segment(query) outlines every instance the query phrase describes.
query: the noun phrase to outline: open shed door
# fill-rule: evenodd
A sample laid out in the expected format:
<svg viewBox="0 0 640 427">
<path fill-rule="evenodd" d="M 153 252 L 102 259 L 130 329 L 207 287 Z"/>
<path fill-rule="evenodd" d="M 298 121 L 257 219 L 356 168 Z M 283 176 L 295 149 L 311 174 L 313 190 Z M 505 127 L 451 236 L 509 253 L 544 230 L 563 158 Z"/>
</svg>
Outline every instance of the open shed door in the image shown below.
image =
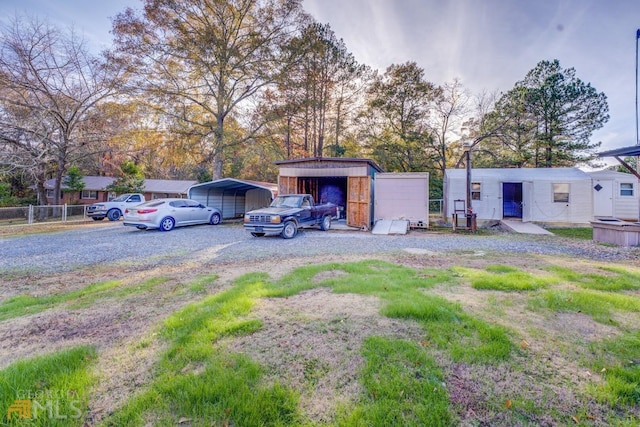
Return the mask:
<svg viewBox="0 0 640 427">
<path fill-rule="evenodd" d="M 347 225 L 354 227 L 364 227 L 369 228 L 371 223 L 370 219 L 371 211 L 371 178 L 367 176 L 362 177 L 348 177 L 347 213 Z"/>
<path fill-rule="evenodd" d="M 522 222 L 530 222 L 532 219 L 533 195 L 533 186 L 531 182 L 522 182 Z"/>
<path fill-rule="evenodd" d="M 298 194 L 297 185 L 297 177 L 279 176 L 278 194 Z"/>
</svg>

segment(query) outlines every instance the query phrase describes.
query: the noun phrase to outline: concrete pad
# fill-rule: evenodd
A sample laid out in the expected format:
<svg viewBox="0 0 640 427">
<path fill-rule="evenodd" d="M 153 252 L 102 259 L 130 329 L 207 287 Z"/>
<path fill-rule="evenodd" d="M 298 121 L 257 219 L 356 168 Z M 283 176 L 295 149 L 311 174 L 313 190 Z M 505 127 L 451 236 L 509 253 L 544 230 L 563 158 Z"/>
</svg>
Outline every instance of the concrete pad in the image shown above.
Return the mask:
<svg viewBox="0 0 640 427">
<path fill-rule="evenodd" d="M 545 229 L 535 224 L 529 222 L 525 222 L 510 220 L 506 220 L 502 219 L 500 223 L 508 229 L 513 232 L 524 234 L 547 235 L 552 235 L 554 234 Z"/>
</svg>

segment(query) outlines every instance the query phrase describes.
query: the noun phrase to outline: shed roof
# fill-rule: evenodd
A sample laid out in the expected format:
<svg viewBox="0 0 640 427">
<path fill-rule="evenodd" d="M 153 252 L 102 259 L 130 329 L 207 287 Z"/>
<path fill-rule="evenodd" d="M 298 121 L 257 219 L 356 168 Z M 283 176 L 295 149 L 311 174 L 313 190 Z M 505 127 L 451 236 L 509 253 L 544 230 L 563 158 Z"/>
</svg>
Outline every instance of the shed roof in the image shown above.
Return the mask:
<svg viewBox="0 0 640 427">
<path fill-rule="evenodd" d="M 249 190 L 258 188 L 270 191 L 273 197 L 277 196 L 278 189 L 278 185 L 273 183 L 264 182 L 247 180 L 243 180 L 232 178 L 222 178 L 217 180 L 193 185 L 189 189 L 189 195 L 193 189 L 210 188 L 222 189 L 224 191 L 236 191 L 245 192 Z"/>
<path fill-rule="evenodd" d="M 309 157 L 311 158 L 288 159 L 274 162 L 274 164 L 279 165 L 291 165 L 309 163 L 315 162 L 318 163 L 324 162 L 349 163 L 365 163 L 374 168 L 378 172 L 383 172 L 382 168 L 373 161 L 374 160 L 363 158 L 347 158 L 325 157 Z"/>
<path fill-rule="evenodd" d="M 472 170 L 472 177 L 477 178 L 482 177 L 499 179 L 503 181 L 542 180 L 548 180 L 569 179 L 573 180 L 586 179 L 590 179 L 589 175 L 577 168 L 478 168 Z M 447 169 L 444 174 L 451 178 L 458 179 L 466 177 L 466 169 Z"/>
</svg>

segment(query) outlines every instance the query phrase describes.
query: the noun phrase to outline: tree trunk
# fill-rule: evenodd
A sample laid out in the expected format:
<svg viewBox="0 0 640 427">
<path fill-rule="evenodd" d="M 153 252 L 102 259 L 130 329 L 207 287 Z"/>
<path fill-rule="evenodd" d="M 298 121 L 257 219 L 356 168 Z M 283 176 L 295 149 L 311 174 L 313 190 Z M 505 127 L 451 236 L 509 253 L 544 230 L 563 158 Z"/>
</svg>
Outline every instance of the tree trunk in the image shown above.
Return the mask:
<svg viewBox="0 0 640 427">
<path fill-rule="evenodd" d="M 213 178 L 214 180 L 222 178 L 223 173 L 224 139 L 224 116 L 221 112 L 217 117 L 217 124 L 215 134 L 215 144 L 213 160 Z"/>
</svg>

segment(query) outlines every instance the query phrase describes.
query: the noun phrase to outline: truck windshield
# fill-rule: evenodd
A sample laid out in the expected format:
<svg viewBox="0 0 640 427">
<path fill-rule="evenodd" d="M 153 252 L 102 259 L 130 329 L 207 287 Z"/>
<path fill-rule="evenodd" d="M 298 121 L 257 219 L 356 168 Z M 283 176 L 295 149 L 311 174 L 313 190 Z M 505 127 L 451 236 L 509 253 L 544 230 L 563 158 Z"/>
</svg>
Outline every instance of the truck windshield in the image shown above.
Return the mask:
<svg viewBox="0 0 640 427">
<path fill-rule="evenodd" d="M 300 207 L 302 199 L 302 196 L 277 196 L 273 201 L 270 206 L 273 207 L 288 207 L 292 208 L 296 207 Z"/>
<path fill-rule="evenodd" d="M 124 194 L 110 201 L 115 202 L 122 202 L 126 201 L 126 199 L 131 195 L 129 194 Z"/>
</svg>

